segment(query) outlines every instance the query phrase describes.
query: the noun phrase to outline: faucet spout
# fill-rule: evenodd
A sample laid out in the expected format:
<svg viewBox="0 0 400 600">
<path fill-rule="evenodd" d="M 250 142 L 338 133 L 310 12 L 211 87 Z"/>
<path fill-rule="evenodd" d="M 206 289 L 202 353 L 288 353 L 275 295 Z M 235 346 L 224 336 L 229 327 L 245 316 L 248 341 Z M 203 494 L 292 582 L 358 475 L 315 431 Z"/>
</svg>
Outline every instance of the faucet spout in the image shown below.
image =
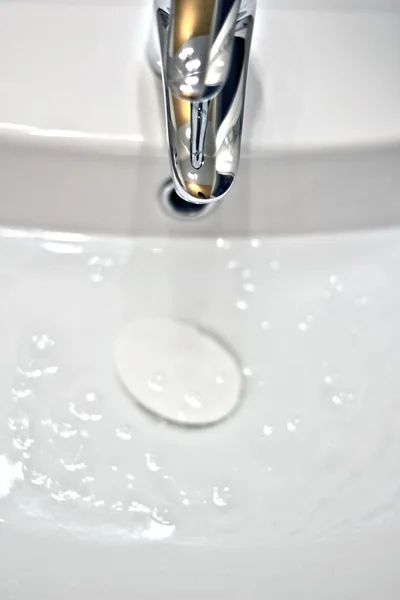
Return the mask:
<svg viewBox="0 0 400 600">
<path fill-rule="evenodd" d="M 199 204 L 214 202 L 226 195 L 235 180 L 239 162 L 247 73 L 255 10 L 255 0 L 155 0 L 160 52 L 159 64 L 163 81 L 168 140 L 171 169 L 177 193 L 186 201 Z"/>
</svg>

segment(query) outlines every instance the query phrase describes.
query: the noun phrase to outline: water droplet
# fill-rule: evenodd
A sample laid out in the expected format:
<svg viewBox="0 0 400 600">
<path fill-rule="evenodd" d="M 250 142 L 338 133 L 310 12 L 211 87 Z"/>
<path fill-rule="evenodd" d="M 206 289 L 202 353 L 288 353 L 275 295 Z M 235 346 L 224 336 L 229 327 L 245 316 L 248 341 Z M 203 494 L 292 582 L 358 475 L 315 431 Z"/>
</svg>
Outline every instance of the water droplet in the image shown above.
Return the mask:
<svg viewBox="0 0 400 600">
<path fill-rule="evenodd" d="M 262 242 L 257 238 L 253 238 L 250 243 L 253 248 L 260 248 L 262 246 Z"/>
<path fill-rule="evenodd" d="M 17 369 L 18 373 L 19 373 L 28 379 L 36 379 L 40 378 L 44 375 L 52 375 L 58 373 L 59 367 L 55 365 L 43 368 L 38 368 L 33 362 L 29 362 L 26 369 L 18 367 Z"/>
<path fill-rule="evenodd" d="M 163 250 L 163 248 L 159 247 L 154 247 L 153 249 L 152 247 L 152 252 L 154 255 L 158 255 L 162 254 Z"/>
<path fill-rule="evenodd" d="M 53 499 L 60 503 L 65 502 L 69 500 L 77 500 L 81 498 L 81 497 L 78 492 L 77 492 L 73 490 L 60 490 L 60 491 L 52 493 L 50 495 Z"/>
<path fill-rule="evenodd" d="M 58 424 L 54 424 L 54 431 L 61 437 L 65 439 L 69 439 L 77 436 L 78 432 L 76 428 L 75 428 L 69 423 L 63 423 L 65 422 Z"/>
<path fill-rule="evenodd" d="M 105 506 L 105 501 L 103 500 L 98 500 L 93 502 L 93 506 L 96 508 L 100 508 Z"/>
<path fill-rule="evenodd" d="M 287 424 L 287 429 L 289 432 L 293 432 L 296 431 L 297 427 L 297 421 L 293 422 L 294 421 L 288 421 Z"/>
<path fill-rule="evenodd" d="M 34 443 L 34 439 L 31 438 L 26 434 L 21 433 L 15 436 L 14 437 L 12 443 L 13 443 L 13 447 L 17 449 L 18 450 L 25 451 L 29 449 Z"/>
<path fill-rule="evenodd" d="M 145 457 L 145 462 L 148 469 L 152 472 L 156 472 L 160 470 L 162 468 L 157 464 L 156 459 L 156 457 L 146 452 Z M 164 476 L 164 479 L 168 478 Z"/>
<path fill-rule="evenodd" d="M 261 328 L 265 331 L 269 330 L 270 328 L 270 323 L 267 321 L 262 321 L 261 324 Z"/>
<path fill-rule="evenodd" d="M 242 272 L 242 278 L 245 279 L 250 279 L 251 277 L 251 273 L 250 269 L 244 269 Z"/>
<path fill-rule="evenodd" d="M 253 372 L 252 373 L 252 369 L 250 367 L 247 366 L 243 369 L 243 373 L 245 377 L 251 377 Z"/>
<path fill-rule="evenodd" d="M 242 311 L 247 310 L 248 306 L 247 302 L 244 300 L 239 299 L 236 303 L 237 308 Z"/>
<path fill-rule="evenodd" d="M 148 386 L 150 390 L 156 393 L 162 393 L 164 390 L 164 386 L 165 378 L 164 374 L 157 372 L 148 380 Z"/>
<path fill-rule="evenodd" d="M 30 421 L 28 415 L 25 411 L 19 410 L 18 409 L 18 413 L 14 416 L 10 417 L 8 420 L 8 428 L 12 431 L 23 431 L 29 429 Z"/>
<path fill-rule="evenodd" d="M 67 471 L 74 472 L 85 468 L 86 464 L 82 462 L 75 461 L 71 463 L 63 459 L 59 459 L 61 463 Z"/>
<path fill-rule="evenodd" d="M 270 266 L 272 270 L 276 271 L 280 270 L 280 263 L 276 260 L 270 262 Z"/>
<path fill-rule="evenodd" d="M 59 371 L 59 367 L 55 365 L 43 369 L 42 372 L 45 375 L 51 375 L 55 374 Z"/>
<path fill-rule="evenodd" d="M 221 507 L 226 507 L 232 495 L 229 487 L 226 486 L 222 488 L 214 487 L 213 490 L 212 496 L 213 502 L 216 506 Z"/>
<path fill-rule="evenodd" d="M 76 399 L 70 403 L 69 410 L 72 415 L 83 421 L 89 421 L 98 422 L 104 417 L 99 411 L 93 412 L 94 407 L 100 402 L 100 396 L 94 391 L 91 390 L 75 393 Z"/>
<path fill-rule="evenodd" d="M 55 346 L 55 341 L 46 334 L 34 334 L 31 339 L 32 343 L 32 348 L 40 352 L 51 350 Z"/>
<path fill-rule="evenodd" d="M 218 373 L 216 377 L 216 383 L 219 385 L 221 385 L 225 383 L 225 379 L 223 373 Z"/>
<path fill-rule="evenodd" d="M 113 472 L 117 472 L 118 471 L 118 467 L 116 465 L 112 465 L 111 467 L 111 471 Z"/>
<path fill-rule="evenodd" d="M 19 382 L 18 386 L 14 386 L 11 391 L 13 400 L 17 401 L 24 400 L 29 400 L 34 398 L 34 394 L 32 389 L 31 388 L 27 386 L 27 382 L 26 381 L 23 381 Z"/>
<path fill-rule="evenodd" d="M 128 512 L 134 512 L 146 514 L 151 514 L 151 509 L 147 506 L 138 502 L 134 501 L 133 501 L 129 504 L 128 508 Z"/>
<path fill-rule="evenodd" d="M 116 429 L 116 436 L 120 439 L 124 441 L 130 441 L 132 438 L 131 429 L 129 425 L 124 426 Z"/>
<path fill-rule="evenodd" d="M 352 402 L 354 399 L 354 394 L 350 392 L 341 392 L 334 394 L 332 397 L 332 401 L 335 405 L 340 406 L 341 406 L 347 402 Z"/>
<path fill-rule="evenodd" d="M 239 263 L 235 260 L 230 260 L 228 263 L 227 267 L 229 270 L 233 270 L 237 268 L 238 264 Z"/>
<path fill-rule="evenodd" d="M 98 399 L 98 398 L 95 392 L 87 392 L 85 395 L 85 400 L 90 403 L 96 402 Z"/>
<path fill-rule="evenodd" d="M 29 367 L 25 370 L 20 368 L 18 368 L 18 372 L 25 376 L 28 379 L 36 379 L 42 376 L 42 370 L 40 369 L 33 369 Z"/>
<path fill-rule="evenodd" d="M 344 285 L 341 281 L 337 275 L 333 274 L 330 278 L 329 280 L 332 286 L 340 293 L 344 291 Z"/>
<path fill-rule="evenodd" d="M 196 409 L 202 408 L 201 395 L 195 392 L 189 392 L 184 395 L 184 399 L 187 404 L 192 407 Z"/>
<path fill-rule="evenodd" d="M 82 481 L 84 483 L 93 483 L 95 479 L 93 476 L 88 476 L 88 475 L 84 477 L 83 476 Z"/>
<path fill-rule="evenodd" d="M 152 511 L 152 519 L 161 525 L 165 525 L 167 526 L 171 525 L 171 521 L 169 516 L 169 512 L 168 508 L 165 508 L 161 509 L 157 508 Z"/>
<path fill-rule="evenodd" d="M 28 335 L 26 341 L 23 340 L 18 349 L 18 361 L 17 372 L 20 376 L 15 390 L 14 397 L 19 389 L 18 395 L 23 396 L 24 392 L 22 390 L 27 388 L 26 380 L 42 378 L 42 376 L 51 375 L 57 372 L 58 368 L 54 363 L 54 351 L 55 341 L 47 333 L 39 332 L 35 332 Z"/>
<path fill-rule="evenodd" d="M 231 248 L 231 243 L 227 240 L 222 238 L 218 238 L 216 241 L 216 244 L 218 248 L 227 249 Z"/>
<path fill-rule="evenodd" d="M 265 424 L 263 428 L 263 434 L 268 437 L 272 435 L 274 431 L 274 426 L 269 425 Z"/>
<path fill-rule="evenodd" d="M 307 315 L 304 319 L 304 320 L 299 323 L 298 326 L 299 330 L 303 332 L 307 332 L 309 330 L 310 326 L 314 321 L 314 319 L 313 315 Z"/>
<path fill-rule="evenodd" d="M 39 473 L 40 472 L 34 471 L 33 470 L 30 481 L 34 485 L 41 486 L 46 484 L 48 479 L 47 475 Z"/>
<path fill-rule="evenodd" d="M 256 290 L 256 287 L 254 283 L 249 282 L 245 282 L 243 285 L 243 289 L 245 292 L 252 293 Z"/>
<path fill-rule="evenodd" d="M 334 380 L 333 376 L 330 375 L 326 375 L 324 379 L 324 383 L 329 386 L 331 386 L 333 384 Z"/>
</svg>

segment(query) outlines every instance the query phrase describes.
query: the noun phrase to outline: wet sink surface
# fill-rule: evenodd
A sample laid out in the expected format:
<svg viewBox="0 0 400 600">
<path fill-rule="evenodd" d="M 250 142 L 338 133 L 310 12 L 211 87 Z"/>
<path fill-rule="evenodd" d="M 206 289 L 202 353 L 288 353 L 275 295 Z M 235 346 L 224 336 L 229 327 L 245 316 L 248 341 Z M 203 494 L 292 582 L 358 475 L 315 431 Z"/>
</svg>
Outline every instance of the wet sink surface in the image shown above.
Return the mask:
<svg viewBox="0 0 400 600">
<path fill-rule="evenodd" d="M 398 542 L 400 522 L 399 484 L 400 458 L 399 388 L 400 335 L 400 229 L 319 236 L 267 238 L 145 238 L 129 239 L 3 229 L 0 234 L 0 392 L 0 534 L 7 543 L 7 559 L 0 568 L 2 598 L 46 596 L 46 564 L 23 577 L 19 566 L 31 564 L 18 543 L 21 534 L 45 559 L 57 544 L 68 542 L 62 551 L 92 563 L 91 549 L 120 552 L 125 559 L 144 547 L 169 554 L 152 565 L 160 577 L 170 563 L 179 571 L 178 552 L 194 553 L 200 589 L 208 559 L 217 563 L 225 548 L 240 558 L 258 559 L 279 548 L 311 563 L 318 579 L 318 558 L 327 544 L 344 544 L 351 565 L 352 542 L 368 539 L 374 553 L 390 531 Z M 223 423 L 197 430 L 170 425 L 144 412 L 120 385 L 113 366 L 112 345 L 123 324 L 142 316 L 171 316 L 200 325 L 224 340 L 239 358 L 246 388 L 240 408 Z M 106 598 L 118 589 L 121 599 L 140 592 L 142 597 L 157 597 L 157 580 L 148 582 L 145 595 L 141 579 L 119 566 L 125 579 L 112 587 L 105 572 L 79 588 L 78 598 Z M 400 584 L 379 552 L 359 565 L 375 564 L 375 577 L 358 579 L 353 597 L 374 598 L 381 588 L 379 573 L 385 574 L 386 598 L 395 598 Z M 233 559 L 223 564 L 201 593 L 225 589 L 235 598 L 237 565 Z M 64 591 L 48 598 L 70 598 L 72 582 L 60 563 Z M 270 574 L 261 572 L 252 597 L 262 599 Z M 318 598 L 339 598 L 328 584 Z M 28 585 L 32 577 L 42 584 L 33 592 Z M 290 598 L 276 588 L 276 598 Z"/>
</svg>

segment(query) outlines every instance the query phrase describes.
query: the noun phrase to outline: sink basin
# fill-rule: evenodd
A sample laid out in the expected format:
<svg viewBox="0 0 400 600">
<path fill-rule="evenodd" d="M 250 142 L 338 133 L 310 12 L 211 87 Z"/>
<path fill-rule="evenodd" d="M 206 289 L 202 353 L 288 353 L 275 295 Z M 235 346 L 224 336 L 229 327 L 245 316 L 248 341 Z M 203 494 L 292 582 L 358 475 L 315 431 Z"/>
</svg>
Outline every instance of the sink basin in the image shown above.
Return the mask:
<svg viewBox="0 0 400 600">
<path fill-rule="evenodd" d="M 230 197 L 206 218 L 180 220 L 163 209 L 158 199 L 169 172 L 160 120 L 153 119 L 157 104 L 156 84 L 141 54 L 148 8 L 144 1 L 83 3 L 0 1 L 0 600 L 110 600 L 173 598 L 363 600 L 398 600 L 400 589 L 400 435 L 399 404 L 400 316 L 400 210 L 399 13 L 391 0 L 361 6 L 355 1 L 261 3 L 256 22 L 269 25 L 269 41 L 256 31 L 244 154 L 237 183 Z M 113 345 L 122 328 L 133 319 L 174 318 L 205 329 L 231 349 L 239 362 L 245 389 L 239 407 L 226 420 L 211 427 L 187 428 L 169 424 L 145 411 L 120 382 L 113 361 Z M 271 57 L 269 75 L 261 78 L 260 67 L 264 55 Z M 12 54 L 13 43 L 24 37 L 28 45 Z M 104 84 L 115 73 L 115 87 Z M 65 38 L 72 27 L 75 44 Z"/>
<path fill-rule="evenodd" d="M 182 598 L 193 588 L 196 596 L 264 598 L 266 588 L 274 590 L 274 598 L 290 598 L 299 590 L 309 598 L 318 589 L 318 598 L 356 598 L 397 597 L 400 582 L 396 563 L 400 544 L 398 389 L 400 385 L 399 290 L 400 228 L 355 233 L 306 236 L 207 238 L 187 239 L 180 237 L 109 238 L 75 234 L 4 229 L 0 231 L 1 345 L 0 515 L 3 554 L 0 569 L 2 598 L 100 598 L 161 597 L 161 593 Z M 191 429 L 169 425 L 143 411 L 118 383 L 112 359 L 112 345 L 124 322 L 154 314 L 187 320 L 214 332 L 236 350 L 246 383 L 242 405 L 227 421 L 211 428 Z"/>
</svg>

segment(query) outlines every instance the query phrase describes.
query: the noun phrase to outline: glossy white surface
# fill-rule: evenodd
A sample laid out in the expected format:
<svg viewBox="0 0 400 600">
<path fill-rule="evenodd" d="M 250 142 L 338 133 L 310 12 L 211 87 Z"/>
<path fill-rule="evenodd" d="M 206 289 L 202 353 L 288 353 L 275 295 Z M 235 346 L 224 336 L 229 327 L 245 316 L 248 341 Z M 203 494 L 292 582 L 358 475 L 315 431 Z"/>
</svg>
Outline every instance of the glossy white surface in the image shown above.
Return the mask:
<svg viewBox="0 0 400 600">
<path fill-rule="evenodd" d="M 398 600 L 400 587 L 399 436 L 400 156 L 399 6 L 395 0 L 291 0 L 260 0 L 249 93 L 245 143 L 253 152 L 242 160 L 239 180 L 228 200 L 205 220 L 182 223 L 163 214 L 157 201 L 158 190 L 169 174 L 156 83 L 143 58 L 149 6 L 142 0 L 0 0 L 0 471 L 0 600 L 85 600 L 187 598 L 303 600 Z M 144 312 L 192 321 L 222 337 L 236 352 L 247 388 L 242 405 L 225 422 L 193 431 L 167 424 L 143 411 L 122 388 L 113 364 L 112 345 L 121 328 Z"/>
<path fill-rule="evenodd" d="M 163 116 L 157 92 L 158 85 L 145 60 L 145 48 L 150 22 L 150 2 L 146 0 L 98 0 L 94 2 L 74 0 L 0 0 L 0 137 L 50 144 L 58 143 L 131 153 L 146 148 L 165 149 Z M 244 143 L 249 150 L 330 147 L 399 141 L 400 136 L 400 6 L 394 1 L 381 2 L 293 0 L 282 3 L 259 0 L 249 82 Z"/>
<path fill-rule="evenodd" d="M 397 599 L 400 582 L 396 563 L 400 545 L 398 388 L 400 384 L 399 293 L 400 229 L 344 235 L 240 239 L 98 239 L 82 235 L 2 231 L 0 236 L 1 422 L 0 442 L 1 494 L 0 506 L 2 557 L 0 572 L 1 598 L 109 598 L 111 592 L 123 600 L 133 597 L 159 598 L 166 594 L 197 597 L 243 598 L 247 591 L 256 600 L 272 589 L 275 600 L 311 596 L 311 586 L 318 591 L 318 600 L 344 598 L 374 600 L 380 593 L 388 600 Z M 169 425 L 145 413 L 121 388 L 113 368 L 112 344 L 122 324 L 146 311 L 192 321 L 222 336 L 237 352 L 247 381 L 245 398 L 240 410 L 216 427 L 194 430 Z"/>
</svg>

